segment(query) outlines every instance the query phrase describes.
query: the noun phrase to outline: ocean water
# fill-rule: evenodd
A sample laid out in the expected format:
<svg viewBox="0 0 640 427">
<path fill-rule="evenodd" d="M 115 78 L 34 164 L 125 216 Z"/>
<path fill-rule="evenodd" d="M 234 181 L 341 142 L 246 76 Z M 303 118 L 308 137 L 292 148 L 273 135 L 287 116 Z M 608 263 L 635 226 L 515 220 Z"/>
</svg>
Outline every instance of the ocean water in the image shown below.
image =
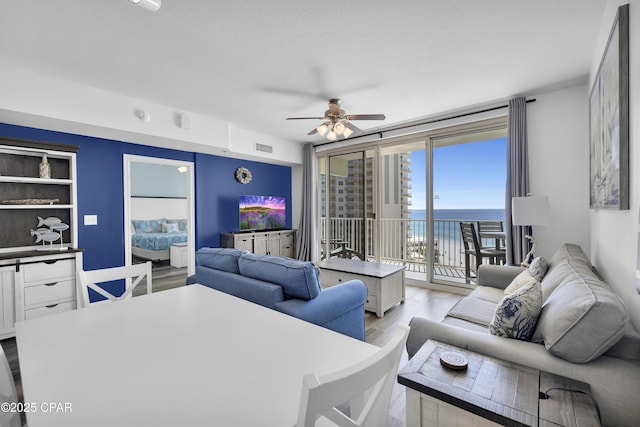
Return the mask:
<svg viewBox="0 0 640 427">
<path fill-rule="evenodd" d="M 438 245 L 443 245 L 448 244 L 448 241 L 458 241 L 461 239 L 459 222 L 469 222 L 490 220 L 501 221 L 505 220 L 505 209 L 434 209 L 434 225 L 433 236 Z M 410 237 L 414 242 L 424 241 L 426 233 L 426 222 L 423 227 L 417 224 L 410 230 Z M 426 220 L 426 210 L 410 210 L 409 219 L 418 220 Z"/>
<path fill-rule="evenodd" d="M 504 221 L 505 217 L 505 209 L 434 209 L 434 220 L 441 220 L 464 221 L 491 220 L 497 220 Z M 410 210 L 409 219 L 426 220 L 426 210 Z"/>
</svg>

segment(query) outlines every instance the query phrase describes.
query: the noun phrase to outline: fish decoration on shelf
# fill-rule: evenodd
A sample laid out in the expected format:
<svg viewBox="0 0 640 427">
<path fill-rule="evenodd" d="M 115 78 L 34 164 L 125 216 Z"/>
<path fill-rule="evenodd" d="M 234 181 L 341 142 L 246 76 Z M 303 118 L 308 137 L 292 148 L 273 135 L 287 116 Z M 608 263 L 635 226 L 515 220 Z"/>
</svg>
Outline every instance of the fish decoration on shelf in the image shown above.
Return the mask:
<svg viewBox="0 0 640 427">
<path fill-rule="evenodd" d="M 38 221 L 37 230 L 30 229 L 31 236 L 36 236 L 36 243 L 42 242 L 42 246 L 48 242 L 51 248 L 53 246 L 53 242 L 60 240 L 61 247 L 63 244 L 62 232 L 69 229 L 69 225 L 64 223 L 57 217 L 46 217 L 48 218 L 37 217 Z"/>
</svg>

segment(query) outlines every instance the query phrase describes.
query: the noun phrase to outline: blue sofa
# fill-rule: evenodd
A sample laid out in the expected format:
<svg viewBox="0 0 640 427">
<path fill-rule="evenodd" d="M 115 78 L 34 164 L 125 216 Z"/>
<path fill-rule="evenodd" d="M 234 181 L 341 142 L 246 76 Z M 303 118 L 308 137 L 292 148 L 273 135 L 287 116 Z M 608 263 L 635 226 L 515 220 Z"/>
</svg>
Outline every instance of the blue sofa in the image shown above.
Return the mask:
<svg viewBox="0 0 640 427">
<path fill-rule="evenodd" d="M 196 253 L 196 274 L 187 278 L 187 284 L 198 283 L 338 332 L 360 340 L 364 340 L 364 305 L 367 295 L 366 285 L 359 280 L 353 280 L 325 289 L 321 289 L 318 278 L 318 269 L 311 263 L 288 258 L 248 253 L 242 250 L 223 248 L 201 248 Z"/>
</svg>

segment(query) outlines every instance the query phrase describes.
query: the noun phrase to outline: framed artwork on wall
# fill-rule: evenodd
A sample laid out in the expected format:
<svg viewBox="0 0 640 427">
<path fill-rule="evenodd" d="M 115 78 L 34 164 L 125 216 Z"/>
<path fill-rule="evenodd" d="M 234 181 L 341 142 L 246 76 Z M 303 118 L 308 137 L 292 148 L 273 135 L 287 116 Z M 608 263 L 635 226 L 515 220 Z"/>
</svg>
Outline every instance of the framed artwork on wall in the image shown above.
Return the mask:
<svg viewBox="0 0 640 427">
<path fill-rule="evenodd" d="M 629 209 L 629 20 L 628 5 L 619 6 L 590 95 L 590 208 L 617 209 L 621 210 Z"/>
</svg>

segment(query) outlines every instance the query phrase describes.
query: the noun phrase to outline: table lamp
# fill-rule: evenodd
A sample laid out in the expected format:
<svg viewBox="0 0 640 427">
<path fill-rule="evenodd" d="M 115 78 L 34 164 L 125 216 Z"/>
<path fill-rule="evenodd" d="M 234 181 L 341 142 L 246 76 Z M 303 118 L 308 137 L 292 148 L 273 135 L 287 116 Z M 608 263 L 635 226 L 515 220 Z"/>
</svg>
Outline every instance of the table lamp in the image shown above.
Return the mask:
<svg viewBox="0 0 640 427">
<path fill-rule="evenodd" d="M 512 224 L 516 226 L 546 226 L 550 225 L 550 208 L 548 196 L 528 196 L 524 197 L 512 197 Z M 531 249 L 525 257 L 521 265 L 525 267 L 529 267 L 529 259 L 533 257 L 536 244 L 535 238 L 527 233 L 524 237 L 530 240 L 532 244 Z"/>
</svg>

